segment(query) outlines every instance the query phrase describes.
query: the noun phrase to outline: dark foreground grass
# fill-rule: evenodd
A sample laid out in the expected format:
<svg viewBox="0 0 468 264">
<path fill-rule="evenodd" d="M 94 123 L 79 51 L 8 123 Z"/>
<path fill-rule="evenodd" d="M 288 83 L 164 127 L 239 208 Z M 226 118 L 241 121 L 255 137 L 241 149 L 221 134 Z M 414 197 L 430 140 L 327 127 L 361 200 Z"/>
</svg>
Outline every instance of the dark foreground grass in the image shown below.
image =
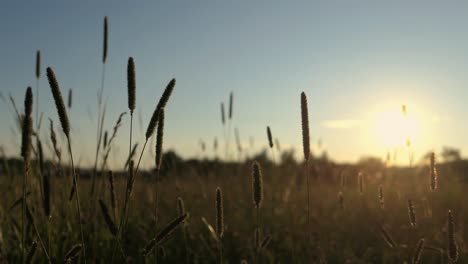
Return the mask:
<svg viewBox="0 0 468 264">
<path fill-rule="evenodd" d="M 301 165 L 275 166 L 263 166 L 263 185 L 265 197 L 260 218 L 261 237 L 272 236 L 271 242 L 258 252 L 258 263 L 307 263 L 323 261 L 329 263 L 411 263 L 418 241 L 424 237 L 426 247 L 421 254 L 421 263 L 441 263 L 441 257 L 447 264 L 447 210 L 452 210 L 455 222 L 455 237 L 459 250 L 459 263 L 466 263 L 466 240 L 468 233 L 466 228 L 468 205 L 464 202 L 468 185 L 463 179 L 461 171 L 450 164 L 439 170 L 438 190 L 430 192 L 430 181 L 427 168 L 377 170 L 358 166 L 345 167 L 323 163 L 312 171 L 310 199 L 311 213 L 311 242 L 307 245 L 306 194 L 305 176 Z M 117 262 L 123 262 L 123 255 L 134 262 L 155 261 L 155 252 L 144 257 L 140 251 L 159 231 L 156 227 L 162 228 L 178 216 L 177 201 L 180 196 L 185 201 L 185 209 L 189 216 L 182 228 L 178 228 L 158 249 L 158 263 L 185 263 L 187 259 L 192 263 L 218 263 L 219 259 L 217 237 L 214 231 L 216 224 L 215 191 L 218 185 L 223 189 L 224 211 L 224 234 L 222 240 L 224 263 L 239 263 L 244 259 L 253 264 L 254 248 L 255 211 L 251 191 L 251 164 L 224 165 L 219 163 L 209 170 L 200 164 L 180 170 L 166 166 L 161 173 L 158 216 L 154 215 L 155 200 L 154 175 L 143 173 L 134 188 L 131 213 L 126 230 L 125 239 L 121 243 L 124 254 L 118 251 L 115 256 Z M 67 198 L 70 188 L 70 179 L 51 177 L 51 219 L 45 216 L 41 199 L 37 175 L 32 175 L 32 192 L 28 199 L 38 229 L 54 262 L 60 262 L 68 251 L 81 240 L 77 222 L 74 203 L 69 202 Z M 8 177 L 2 177 L 0 197 L 1 222 L 0 251 L 2 259 L 9 262 L 19 262 L 21 257 L 20 240 L 20 226 L 21 206 L 10 208 L 21 196 L 20 177 L 15 177 L 12 185 Z M 92 206 L 90 197 L 82 197 L 84 231 L 88 262 L 110 259 L 114 248 L 115 240 L 97 206 Z M 123 204 L 126 185 L 126 174 L 116 176 L 115 187 L 119 205 Z M 390 248 L 380 234 L 380 225 L 386 229 L 397 244 L 397 248 Z M 106 204 L 111 205 L 108 181 L 104 176 L 101 198 Z M 412 200 L 417 221 L 416 228 L 412 228 L 408 212 L 408 199 Z M 358 171 L 364 171 L 364 192 L 360 195 L 357 177 Z M 37 247 L 33 262 L 46 262 L 45 254 Z M 38 240 L 30 226 L 27 230 L 27 246 Z M 91 180 L 83 179 L 80 184 L 85 194 L 91 187 Z M 385 205 L 382 210 L 379 198 L 379 188 L 381 184 L 385 195 Z M 345 184 L 341 187 L 339 172 L 344 168 Z M 342 191 L 344 208 L 341 208 L 338 195 Z M 184 238 L 184 228 L 186 233 L 186 245 Z M 435 249 L 443 250 L 442 254 Z"/>
</svg>

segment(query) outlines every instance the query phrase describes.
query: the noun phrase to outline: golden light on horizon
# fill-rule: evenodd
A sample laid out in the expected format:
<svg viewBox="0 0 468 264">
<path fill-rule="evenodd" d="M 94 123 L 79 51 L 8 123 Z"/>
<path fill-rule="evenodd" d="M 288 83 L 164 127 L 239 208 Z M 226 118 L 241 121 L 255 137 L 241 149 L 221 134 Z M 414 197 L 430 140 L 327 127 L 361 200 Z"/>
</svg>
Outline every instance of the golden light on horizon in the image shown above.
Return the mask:
<svg viewBox="0 0 468 264">
<path fill-rule="evenodd" d="M 387 108 L 375 114 L 375 131 L 377 139 L 382 145 L 383 147 L 390 148 L 394 148 L 406 146 L 411 146 L 411 144 L 418 136 L 419 127 L 420 123 L 416 116 L 411 114 L 411 111 L 406 109 L 406 104 L 401 108 Z"/>
</svg>

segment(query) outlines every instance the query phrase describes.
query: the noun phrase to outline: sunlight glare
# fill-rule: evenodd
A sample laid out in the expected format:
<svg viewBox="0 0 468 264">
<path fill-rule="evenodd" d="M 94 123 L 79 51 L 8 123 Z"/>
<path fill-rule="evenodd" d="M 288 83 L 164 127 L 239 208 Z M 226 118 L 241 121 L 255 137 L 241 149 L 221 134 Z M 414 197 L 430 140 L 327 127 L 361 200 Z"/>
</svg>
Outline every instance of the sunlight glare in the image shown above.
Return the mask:
<svg viewBox="0 0 468 264">
<path fill-rule="evenodd" d="M 376 117 L 376 131 L 377 137 L 379 141 L 384 147 L 391 148 L 406 146 L 410 145 L 411 147 L 411 142 L 416 138 L 418 129 L 418 122 L 415 117 L 415 116 L 411 114 L 411 111 L 408 111 L 406 115 L 404 115 L 402 109 L 396 108 L 386 109 L 380 113 Z"/>
</svg>

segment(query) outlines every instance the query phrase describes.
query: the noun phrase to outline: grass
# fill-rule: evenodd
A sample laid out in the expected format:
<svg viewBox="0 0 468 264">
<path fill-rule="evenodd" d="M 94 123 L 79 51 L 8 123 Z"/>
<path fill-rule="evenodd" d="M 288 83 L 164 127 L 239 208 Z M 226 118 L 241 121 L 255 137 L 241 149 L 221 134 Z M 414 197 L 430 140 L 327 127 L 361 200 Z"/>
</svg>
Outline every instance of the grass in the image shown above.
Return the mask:
<svg viewBox="0 0 468 264">
<path fill-rule="evenodd" d="M 430 215 L 428 202 L 429 188 L 427 174 L 419 168 L 412 169 L 415 173 L 419 170 L 417 181 L 428 183 L 410 189 L 410 179 L 405 178 L 409 170 L 391 169 L 385 179 L 368 180 L 363 205 L 355 181 L 349 181 L 344 190 L 346 194 L 346 206 L 341 211 L 337 195 L 340 189 L 337 167 L 331 164 L 332 174 L 319 173 L 318 177 L 312 177 L 310 190 L 311 222 L 320 233 L 312 233 L 313 244 L 320 244 L 321 252 L 315 247 L 307 247 L 306 220 L 305 191 L 298 191 L 305 183 L 300 166 L 293 168 L 285 166 L 263 166 L 263 175 L 277 178 L 279 184 L 272 185 L 264 181 L 265 196 L 275 195 L 276 205 L 265 203 L 263 207 L 275 209 L 262 211 L 263 234 L 271 234 L 271 243 L 260 252 L 259 263 L 274 263 L 281 262 L 306 263 L 308 259 L 318 259 L 323 255 L 329 263 L 344 263 L 347 259 L 353 263 L 391 263 L 411 260 L 417 241 L 424 236 L 425 245 L 446 250 L 447 209 L 452 209 L 455 226 L 455 238 L 459 247 L 459 263 L 463 263 L 466 250 L 464 239 L 468 234 L 463 228 L 463 217 L 468 211 L 466 203 L 459 202 L 468 186 L 456 172 L 440 180 L 439 191 L 434 194 L 434 218 Z M 217 182 L 221 181 L 230 188 L 224 190 L 224 215 L 223 256 L 227 263 L 239 263 L 241 259 L 252 260 L 253 231 L 251 219 L 255 219 L 253 208 L 250 177 L 251 164 L 232 164 L 218 167 L 207 175 L 203 171 L 210 165 L 200 164 L 186 169 L 173 167 L 162 170 L 160 181 L 160 196 L 165 198 L 159 201 L 160 223 L 168 223 L 178 216 L 177 199 L 181 196 L 185 202 L 185 210 L 191 214 L 186 223 L 187 250 L 193 263 L 219 263 L 217 242 L 201 219 L 205 217 L 210 225 L 215 226 L 215 213 L 212 190 L 216 190 Z M 138 262 L 154 260 L 154 255 L 142 256 L 141 250 L 157 233 L 151 208 L 156 204 L 153 195 L 154 179 L 147 173 L 136 185 L 133 192 L 134 209 L 129 217 L 125 240 L 122 245 L 128 257 Z M 67 186 L 71 183 L 65 178 L 54 177 L 51 196 L 51 259 L 62 259 L 66 252 L 81 240 L 79 232 L 75 227 L 75 212 L 64 198 L 68 194 L 59 186 Z M 84 227 L 87 244 L 87 257 L 89 261 L 108 258 L 112 255 L 114 240 L 103 217 L 99 215 L 91 221 L 86 221 Z M 11 262 L 19 261 L 21 254 L 16 242 L 17 236 L 14 222 L 20 215 L 20 210 L 17 206 L 7 214 L 3 214 L 1 228 L 3 240 L 2 249 L 3 257 Z M 183 229 L 175 231 L 170 239 L 163 244 L 165 256 L 158 255 L 161 263 L 182 263 L 186 261 Z M 0 208 L 9 208 L 20 195 L 20 187 L 0 194 Z M 36 225 L 44 240 L 47 221 L 39 211 L 40 201 L 31 199 L 29 205 L 36 210 Z M 123 204 L 126 187 L 126 175 L 116 173 L 115 188 L 119 204 Z M 408 218 L 406 194 L 411 193 L 419 224 L 414 231 Z M 394 249 L 388 247 L 378 231 L 381 223 L 399 246 Z M 432 251 L 424 250 L 421 257 L 421 263 L 437 263 L 440 256 Z M 381 183 L 385 189 L 386 204 L 383 213 L 378 200 L 378 187 Z M 79 186 L 83 190 L 89 190 L 92 181 L 82 179 Z M 358 170 L 354 166 L 347 169 L 348 178 L 355 178 Z M 37 250 L 34 261 L 46 261 L 45 255 Z M 446 176 L 452 167 L 447 167 L 439 173 Z M 8 185 L 7 177 L 3 177 L 2 188 Z M 34 235 L 30 230 L 27 241 L 32 241 Z M 381 214 L 386 214 L 386 218 L 382 221 Z M 106 195 L 104 201 L 111 204 Z M 88 208 L 84 200 L 82 208 Z M 89 214 L 84 211 L 86 220 Z M 194 178 L 199 178 L 198 185 Z"/>
<path fill-rule="evenodd" d="M 298 163 L 291 159 L 272 161 L 263 156 L 242 159 L 241 150 L 238 143 L 239 158 L 237 162 L 223 162 L 219 160 L 183 161 L 170 152 L 162 152 L 164 114 L 176 82 L 173 78 L 168 84 L 157 104 L 146 131 L 144 144 L 138 159 L 134 161 L 136 145 L 132 148 L 133 112 L 136 106 L 136 76 L 134 62 L 130 56 L 127 72 L 130 119 L 129 156 L 122 163 L 128 170 L 105 173 L 112 145 L 125 112 L 119 116 L 111 136 L 101 148 L 106 105 L 103 93 L 108 40 L 108 23 L 105 17 L 101 84 L 98 101 L 97 140 L 94 166 L 88 173 L 84 168 L 79 183 L 75 170 L 70 135 L 71 126 L 53 69 L 46 69 L 66 144 L 60 147 L 50 120 L 51 151 L 44 158 L 39 133 L 35 133 L 37 150 L 32 147 L 32 89 L 28 88 L 24 115 L 20 115 L 12 99 L 19 128 L 23 128 L 22 160 L 11 166 L 2 152 L 0 190 L 0 262 L 60 263 L 65 262 L 94 263 L 109 259 L 113 262 L 208 263 L 404 263 L 430 263 L 451 262 L 466 263 L 468 231 L 465 227 L 468 205 L 464 203 L 468 182 L 464 174 L 468 166 L 466 161 L 437 164 L 433 152 L 426 161 L 403 168 L 386 166 L 381 162 L 364 162 L 357 164 L 336 164 L 324 158 L 314 159 L 310 152 L 309 121 L 306 93 L 301 94 L 300 109 L 302 134 L 304 158 Z M 157 127 L 155 171 L 139 170 L 140 162 Z M 227 132 L 224 102 L 221 106 L 226 158 L 230 156 L 229 144 L 233 111 L 233 93 L 230 93 Z M 62 162 L 61 149 L 69 151 L 70 167 Z M 267 136 L 273 159 L 273 138 L 267 126 Z M 75 204 L 68 200 L 68 189 L 75 195 Z M 79 193 L 91 196 L 80 201 Z M 98 172 L 98 158 L 102 155 L 101 167 Z M 36 109 L 37 131 L 40 123 Z M 236 141 L 240 141 L 238 131 L 235 129 Z M 37 81 L 41 75 L 37 65 Z"/>
</svg>

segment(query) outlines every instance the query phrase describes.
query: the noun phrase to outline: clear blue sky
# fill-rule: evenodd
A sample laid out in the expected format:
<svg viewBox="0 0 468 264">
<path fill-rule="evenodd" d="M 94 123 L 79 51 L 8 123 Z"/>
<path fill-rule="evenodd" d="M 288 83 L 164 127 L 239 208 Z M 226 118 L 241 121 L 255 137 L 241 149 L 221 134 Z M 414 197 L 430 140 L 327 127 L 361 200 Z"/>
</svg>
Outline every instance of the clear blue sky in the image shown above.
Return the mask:
<svg viewBox="0 0 468 264">
<path fill-rule="evenodd" d="M 466 101 L 468 97 L 468 5 L 462 1 L 204 1 L 6 1 L 0 10 L 0 30 L 1 36 L 0 63 L 1 93 L 5 98 L 10 93 L 21 106 L 27 85 L 35 86 L 35 51 L 40 48 L 43 60 L 40 84 L 40 110 L 59 124 L 45 74 L 46 65 L 54 69 L 64 94 L 71 87 L 74 92 L 74 105 L 70 113 L 74 147 L 82 165 L 93 161 L 96 129 L 96 94 L 100 83 L 102 47 L 102 25 L 104 15 L 109 17 L 109 46 L 105 93 L 109 101 L 106 128 L 110 131 L 119 113 L 127 110 L 126 66 L 129 55 L 135 58 L 137 73 L 137 90 L 136 141 L 143 141 L 143 134 L 137 113 L 141 112 L 144 129 L 165 85 L 174 76 L 177 80 L 176 88 L 167 108 L 165 147 L 175 150 L 186 158 L 200 155 L 199 139 L 206 141 L 210 151 L 215 136 L 222 142 L 223 130 L 220 124 L 220 101 L 227 103 L 230 91 L 234 92 L 235 101 L 233 127 L 238 127 L 245 148 L 249 145 L 249 137 L 254 137 L 256 151 L 267 145 L 265 127 L 270 124 L 275 138 L 279 138 L 283 148 L 295 147 L 299 156 L 301 143 L 299 97 L 301 90 L 308 94 L 312 141 L 321 138 L 330 156 L 339 161 L 355 161 L 363 155 L 384 156 L 388 146 L 383 145 L 386 135 L 373 124 L 389 109 L 400 110 L 402 104 L 407 104 L 409 113 L 413 113 L 419 127 L 413 142 L 417 156 L 430 149 L 438 150 L 445 145 L 456 146 L 466 152 L 468 145 L 466 118 L 467 114 Z M 14 125 L 10 103 L 0 104 L 0 142 L 10 156 L 19 154 L 20 136 L 10 130 Z M 112 163 L 119 164 L 127 152 L 129 116 L 119 132 Z"/>
</svg>

